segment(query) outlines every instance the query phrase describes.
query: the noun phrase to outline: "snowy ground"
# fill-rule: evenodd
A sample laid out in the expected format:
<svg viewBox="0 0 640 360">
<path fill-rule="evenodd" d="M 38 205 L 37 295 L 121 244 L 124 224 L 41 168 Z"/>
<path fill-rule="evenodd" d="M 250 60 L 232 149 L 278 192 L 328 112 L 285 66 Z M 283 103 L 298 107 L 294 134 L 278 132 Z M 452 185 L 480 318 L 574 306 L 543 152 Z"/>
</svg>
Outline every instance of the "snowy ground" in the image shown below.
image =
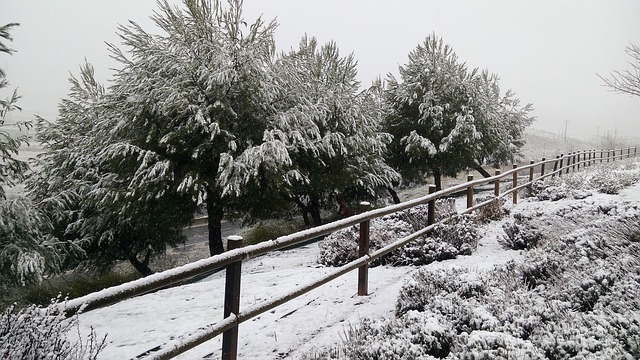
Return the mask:
<svg viewBox="0 0 640 360">
<path fill-rule="evenodd" d="M 350 325 L 356 325 L 365 317 L 392 317 L 399 289 L 416 267 L 378 267 L 370 269 L 369 282 L 370 296 L 360 297 L 356 296 L 356 272 L 351 273 L 241 325 L 239 332 L 239 357 L 245 359 L 268 359 L 301 358 L 315 348 L 321 348 L 336 343 Z M 100 335 L 108 334 L 108 345 L 100 357 L 106 359 L 131 358 L 175 338 L 191 333 L 200 327 L 222 320 L 224 275 L 223 271 L 197 283 L 166 290 L 133 299 L 102 309 L 83 314 L 79 318 L 81 331 L 86 334 L 91 326 Z M 266 300 L 275 295 L 284 293 L 321 276 L 332 269 L 317 265 L 318 244 L 312 244 L 296 249 L 273 253 L 243 262 L 242 295 L 241 308 Z M 484 226 L 479 230 L 483 235 L 477 251 L 470 256 L 461 256 L 456 259 L 427 265 L 435 270 L 457 266 L 480 271 L 523 257 L 519 251 L 505 250 L 496 241 L 502 233 L 502 220 Z M 555 211 L 560 207 L 570 208 L 573 203 L 605 204 L 640 203 L 640 184 L 635 184 L 616 195 L 594 194 L 582 200 L 568 199 L 553 202 L 522 200 L 514 210 L 538 213 Z M 179 357 L 183 359 L 220 358 L 221 339 L 217 338 Z"/>
</svg>

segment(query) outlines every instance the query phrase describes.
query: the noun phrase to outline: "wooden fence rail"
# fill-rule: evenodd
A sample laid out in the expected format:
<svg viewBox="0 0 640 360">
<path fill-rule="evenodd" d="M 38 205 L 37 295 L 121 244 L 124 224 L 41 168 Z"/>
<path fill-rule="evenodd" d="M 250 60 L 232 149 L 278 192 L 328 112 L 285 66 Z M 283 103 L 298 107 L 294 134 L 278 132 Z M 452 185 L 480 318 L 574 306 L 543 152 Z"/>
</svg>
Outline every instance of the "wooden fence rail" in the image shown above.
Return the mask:
<svg viewBox="0 0 640 360">
<path fill-rule="evenodd" d="M 358 295 L 368 295 L 368 264 L 420 237 L 428 235 L 435 227 L 435 200 L 464 191 L 467 195 L 467 208 L 460 213 L 470 213 L 491 203 L 497 198 L 503 198 L 511 194 L 514 205 L 518 200 L 518 192 L 532 186 L 533 182 L 583 168 L 604 162 L 606 150 L 587 150 L 558 156 L 551 160 L 532 161 L 527 165 L 519 166 L 515 163 L 512 169 L 503 173 L 499 170 L 494 171 L 496 176 L 475 180 L 470 175 L 465 183 L 435 192 L 435 186 L 430 186 L 428 195 L 398 204 L 371 210 L 368 203 L 361 203 L 364 212 L 335 222 L 250 246 L 242 247 L 242 237 L 228 237 L 228 252 L 183 266 L 71 300 L 60 306 L 59 310 L 71 315 L 81 310 L 85 312 L 180 283 L 194 277 L 209 274 L 218 269 L 226 268 L 224 319 L 201 330 L 190 336 L 160 345 L 138 356 L 138 358 L 167 359 L 174 357 L 223 333 L 222 359 L 237 359 L 238 325 L 358 268 Z M 354 225 L 360 225 L 359 258 L 337 268 L 320 278 L 298 287 L 293 291 L 241 310 L 239 306 L 240 295 L 241 265 L 243 260 L 306 242 Z M 428 204 L 428 226 L 369 254 L 369 221 L 424 204 Z M 487 184 L 494 184 L 494 198 L 475 205 L 473 203 L 473 188 Z M 606 162 L 633 156 L 637 158 L 637 147 L 606 151 Z M 500 188 L 501 179 L 512 178 L 512 188 L 501 193 Z M 545 172 L 546 167 L 553 164 L 553 170 Z M 535 177 L 537 167 L 539 176 Z"/>
</svg>

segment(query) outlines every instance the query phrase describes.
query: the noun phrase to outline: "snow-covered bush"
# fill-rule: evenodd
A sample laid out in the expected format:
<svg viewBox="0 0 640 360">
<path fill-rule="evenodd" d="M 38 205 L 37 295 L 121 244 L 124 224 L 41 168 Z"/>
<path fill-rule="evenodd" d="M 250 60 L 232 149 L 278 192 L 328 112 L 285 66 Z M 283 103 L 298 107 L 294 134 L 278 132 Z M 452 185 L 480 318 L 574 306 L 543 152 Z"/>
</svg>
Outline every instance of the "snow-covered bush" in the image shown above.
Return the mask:
<svg viewBox="0 0 640 360">
<path fill-rule="evenodd" d="M 530 249 L 537 246 L 539 242 L 543 237 L 542 232 L 536 225 L 532 224 L 532 218 L 522 213 L 515 213 L 513 216 L 513 221 L 506 222 L 502 227 L 505 234 L 505 236 L 499 238 L 498 241 L 503 247 L 510 249 L 517 250 Z"/>
<path fill-rule="evenodd" d="M 372 262 L 372 265 L 386 264 L 395 265 L 421 265 L 441 260 L 454 258 L 458 255 L 469 255 L 477 248 L 478 236 L 472 215 L 454 215 L 445 223 L 438 223 L 429 237 L 421 237 L 411 242 L 404 247 L 393 251 L 379 260 Z M 426 207 L 418 207 L 412 210 L 385 216 L 371 221 L 370 230 L 370 251 L 374 251 L 384 246 L 427 226 Z M 329 266 L 341 266 L 357 258 L 358 250 L 359 226 L 354 226 L 335 232 L 328 236 L 319 244 L 320 254 L 318 259 L 319 263 Z"/>
<path fill-rule="evenodd" d="M 0 358 L 5 359 L 90 359 L 96 359 L 98 355 L 106 345 L 106 336 L 99 339 L 93 330 L 86 339 L 73 340 L 69 338 L 77 324 L 77 317 L 66 319 L 65 314 L 54 311 L 52 306 L 44 308 L 34 305 L 18 310 L 13 305 L 0 314 Z"/>
<path fill-rule="evenodd" d="M 435 215 L 434 217 L 436 222 L 440 221 L 453 215 L 457 213 L 455 202 L 455 198 L 441 198 L 436 200 L 435 205 Z"/>
<path fill-rule="evenodd" d="M 447 269 L 420 268 L 401 288 L 396 305 L 396 318 L 388 320 L 364 320 L 360 326 L 349 330 L 341 352 L 347 358 L 363 359 L 368 358 L 411 358 L 417 354 L 429 360 L 434 356 L 428 349 L 438 348 L 442 338 L 428 332 L 424 342 L 417 344 L 415 324 L 436 322 L 444 329 L 449 351 L 447 358 L 468 359 L 640 359 L 640 314 L 637 301 L 640 295 L 640 211 L 637 204 L 610 204 L 606 206 L 579 203 L 569 204 L 548 211 L 534 211 L 516 216 L 522 221 L 553 228 L 535 248 L 524 251 L 525 260 L 508 264 L 485 272 L 457 268 Z M 397 346 L 396 353 L 390 344 Z M 435 326 L 426 325 L 429 330 Z"/>
<path fill-rule="evenodd" d="M 496 198 L 493 196 L 485 196 L 474 199 L 474 205 L 476 205 L 487 201 L 493 199 L 493 201 L 487 205 L 478 209 L 474 213 L 476 217 L 476 221 L 480 223 L 486 223 L 500 219 L 507 215 L 508 211 L 503 208 L 506 202 L 505 198 Z"/>
<path fill-rule="evenodd" d="M 523 359 L 533 360 L 536 359 L 546 359 L 534 346 L 531 342 L 503 333 L 478 330 L 469 334 L 465 333 L 461 334 L 455 350 L 458 359 L 465 360 L 500 360 Z"/>
<path fill-rule="evenodd" d="M 381 319 L 373 320 L 364 318 L 358 327 L 351 327 L 346 333 L 346 339 L 349 345 L 342 348 L 346 359 L 383 359 L 387 360 L 422 359 L 439 359 L 447 357 L 450 352 L 453 334 L 451 328 L 437 316 L 429 317 L 417 312 L 409 312 L 393 320 Z"/>
<path fill-rule="evenodd" d="M 359 225 L 355 225 L 348 228 L 340 230 L 331 234 L 319 243 L 320 252 L 318 262 L 324 265 L 331 266 L 340 266 L 358 258 Z M 390 243 L 410 234 L 412 229 L 412 225 L 401 218 L 406 218 L 406 214 L 391 214 L 378 219 L 375 219 L 370 222 L 370 250 L 374 251 Z"/>
</svg>

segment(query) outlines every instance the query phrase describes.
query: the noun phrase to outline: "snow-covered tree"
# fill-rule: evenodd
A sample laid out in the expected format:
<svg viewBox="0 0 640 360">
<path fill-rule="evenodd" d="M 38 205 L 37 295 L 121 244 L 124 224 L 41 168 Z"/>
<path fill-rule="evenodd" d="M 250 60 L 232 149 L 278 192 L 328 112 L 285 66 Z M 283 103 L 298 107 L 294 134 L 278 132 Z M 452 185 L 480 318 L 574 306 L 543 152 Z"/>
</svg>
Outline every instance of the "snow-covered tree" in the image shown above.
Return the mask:
<svg viewBox="0 0 640 360">
<path fill-rule="evenodd" d="M 0 98 L 0 200 L 6 199 L 4 186 L 12 186 L 23 179 L 24 174 L 28 169 L 27 163 L 15 158 L 21 145 L 28 144 L 26 136 L 13 137 L 10 133 L 3 129 L 4 121 L 7 113 L 16 110 L 21 110 L 16 104 L 20 97 L 15 89 L 8 98 Z M 10 23 L 0 27 L 0 53 L 11 54 L 15 51 L 3 43 L 4 40 L 12 41 L 10 30 L 20 24 L 15 23 Z M 0 67 L 0 90 L 7 88 L 9 85 L 4 70 Z"/>
<path fill-rule="evenodd" d="M 276 139 L 285 143 L 292 163 L 285 175 L 288 195 L 302 211 L 306 224 L 311 225 L 307 215 L 311 215 L 314 225 L 321 225 L 320 210 L 333 204 L 332 196 L 340 199 L 345 195 L 358 193 L 362 197 L 376 197 L 381 189 L 385 190 L 394 181 L 399 180 L 399 175 L 384 162 L 387 144 L 391 141 L 390 135 L 381 131 L 382 113 L 380 87 L 375 86 L 360 92 L 360 83 L 356 80 L 357 70 L 354 55 L 341 56 L 337 45 L 331 42 L 319 47 L 315 38 L 304 37 L 301 41 L 299 48 L 281 56 L 274 67 L 278 86 L 275 104 L 278 110 L 272 122 L 273 126 L 268 133 L 269 139 Z"/>
<path fill-rule="evenodd" d="M 110 156 L 104 157 L 104 153 L 110 144 L 103 134 L 101 124 L 108 121 L 108 116 L 112 115 L 104 88 L 94 80 L 92 67 L 88 63 L 81 68 L 81 78 L 70 78 L 72 86 L 68 98 L 62 100 L 57 120 L 52 124 L 41 118 L 38 125 L 38 136 L 45 152 L 39 156 L 39 170 L 30 177 L 27 184 L 31 196 L 39 202 L 40 207 L 52 220 L 53 228 L 51 234 L 66 246 L 65 266 L 72 267 L 83 265 L 102 270 L 107 269 L 118 260 L 129 261 L 142 276 L 152 274 L 149 263 L 153 256 L 164 253 L 167 245 L 177 245 L 185 240 L 181 233 L 182 225 L 191 220 L 195 206 L 189 206 L 184 198 L 169 190 L 161 197 L 148 197 L 129 190 L 129 175 L 145 159 Z M 163 190 L 168 183 L 156 186 L 157 193 Z"/>
<path fill-rule="evenodd" d="M 522 132 L 533 120 L 528 114 L 531 110 L 531 105 L 521 107 L 511 92 L 501 97 L 496 75 L 476 69 L 469 71 L 464 63 L 460 62 L 450 46 L 445 44 L 442 39 L 433 34 L 409 53 L 409 63 L 399 67 L 400 80 L 389 74 L 385 95 L 388 110 L 386 130 L 394 136 L 390 154 L 390 161 L 406 181 L 421 182 L 428 175 L 433 175 L 436 187 L 441 189 L 441 176 L 456 176 L 458 172 L 470 168 L 475 168 L 487 161 L 498 163 L 515 159 L 523 143 L 521 139 Z"/>
<path fill-rule="evenodd" d="M 598 76 L 603 80 L 605 85 L 617 92 L 624 93 L 635 96 L 640 96 L 640 46 L 631 43 L 626 49 L 626 53 L 632 58 L 630 63 L 631 69 L 622 71 L 617 70 L 610 72 L 610 78 L 605 78 L 599 75 Z"/>
<path fill-rule="evenodd" d="M 119 28 L 124 50 L 111 45 L 112 55 L 121 65 L 108 92 L 110 114 L 99 125 L 102 134 L 110 144 L 100 155 L 103 161 L 129 162 L 130 170 L 127 187 L 131 195 L 144 202 L 163 198 L 175 193 L 185 195 L 190 203 L 204 207 L 208 215 L 209 245 L 211 255 L 224 252 L 221 234 L 222 217 L 235 215 L 238 209 L 254 204 L 239 201 L 250 184 L 257 193 L 262 188 L 261 175 L 291 163 L 281 140 L 264 138 L 268 120 L 274 111 L 271 98 L 273 83 L 268 70 L 274 54 L 274 22 L 266 23 L 259 19 L 248 27 L 242 17 L 242 0 L 230 0 L 227 7 L 216 0 L 206 1 L 186 0 L 182 10 L 164 1 L 152 19 L 163 33 L 151 34 L 135 23 Z"/>
<path fill-rule="evenodd" d="M 47 272 L 54 272 L 59 268 L 60 260 L 57 243 L 54 239 L 47 235 L 50 225 L 49 220 L 29 198 L 20 195 L 8 199 L 5 192 L 5 187 L 10 187 L 22 182 L 29 167 L 27 163 L 16 158 L 20 146 L 28 144 L 28 138 L 23 135 L 13 138 L 10 133 L 2 129 L 5 117 L 8 112 L 21 109 L 15 104 L 20 97 L 15 89 L 8 99 L 0 99 L 0 287 L 22 285 L 30 283 L 38 283 Z M 0 39 L 11 41 L 10 31 L 18 23 L 11 23 L 0 27 Z M 0 68 L 0 91 L 9 85 L 4 71 Z M 0 41 L 0 53 L 11 54 L 13 50 Z"/>
</svg>

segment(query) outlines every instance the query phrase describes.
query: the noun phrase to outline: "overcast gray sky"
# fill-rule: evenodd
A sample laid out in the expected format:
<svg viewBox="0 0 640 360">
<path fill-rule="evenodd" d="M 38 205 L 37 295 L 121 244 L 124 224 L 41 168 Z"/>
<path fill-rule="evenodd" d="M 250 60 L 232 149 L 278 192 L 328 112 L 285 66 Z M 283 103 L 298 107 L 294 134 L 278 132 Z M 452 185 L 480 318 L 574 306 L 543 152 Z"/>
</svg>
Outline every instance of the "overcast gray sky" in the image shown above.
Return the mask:
<svg viewBox="0 0 640 360">
<path fill-rule="evenodd" d="M 364 85 L 369 84 L 375 77 L 397 72 L 398 65 L 406 63 L 408 53 L 431 32 L 441 36 L 470 67 L 486 68 L 500 76 L 502 90 L 512 89 L 523 103 L 533 103 L 537 120 L 532 127 L 560 134 L 567 124 L 569 136 L 591 138 L 610 132 L 622 137 L 640 138 L 640 98 L 608 92 L 596 74 L 607 75 L 610 70 L 627 68 L 629 59 L 624 50 L 629 43 L 640 44 L 640 0 L 503 1 L 432 1 L 406 0 L 402 1 L 326 0 L 244 0 L 245 20 L 251 24 L 261 13 L 265 19 L 277 18 L 276 45 L 282 51 L 296 46 L 302 35 L 316 36 L 321 43 L 334 39 L 344 54 L 353 52 L 359 63 L 359 76 Z M 0 0 L 0 23 L 18 22 L 22 25 L 13 31 L 14 42 L 8 45 L 18 51 L 13 56 L 0 55 L 0 66 L 6 71 L 12 90 L 15 86 L 23 97 L 20 101 L 23 111 L 13 114 L 13 119 L 32 119 L 35 113 L 54 120 L 58 102 L 67 94 L 69 73 L 77 74 L 85 58 L 94 65 L 99 80 L 106 83 L 114 63 L 109 57 L 104 42 L 119 43 L 116 27 L 132 19 L 147 29 L 153 29 L 148 18 L 157 7 L 155 0 L 63 0 L 53 1 L 19 0 Z M 5 90 L 0 96 L 9 96 Z"/>
</svg>

